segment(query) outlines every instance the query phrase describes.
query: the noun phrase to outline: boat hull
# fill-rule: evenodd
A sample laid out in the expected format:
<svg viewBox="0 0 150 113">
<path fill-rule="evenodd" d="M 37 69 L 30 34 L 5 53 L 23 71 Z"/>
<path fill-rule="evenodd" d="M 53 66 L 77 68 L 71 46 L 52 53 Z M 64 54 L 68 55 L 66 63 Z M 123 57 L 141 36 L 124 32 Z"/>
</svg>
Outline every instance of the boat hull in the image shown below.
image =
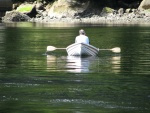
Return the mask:
<svg viewBox="0 0 150 113">
<path fill-rule="evenodd" d="M 82 43 L 76 43 L 69 45 L 66 49 L 66 50 L 69 56 L 96 56 L 97 55 L 99 51 L 98 48 L 94 47 L 94 46 Z"/>
</svg>

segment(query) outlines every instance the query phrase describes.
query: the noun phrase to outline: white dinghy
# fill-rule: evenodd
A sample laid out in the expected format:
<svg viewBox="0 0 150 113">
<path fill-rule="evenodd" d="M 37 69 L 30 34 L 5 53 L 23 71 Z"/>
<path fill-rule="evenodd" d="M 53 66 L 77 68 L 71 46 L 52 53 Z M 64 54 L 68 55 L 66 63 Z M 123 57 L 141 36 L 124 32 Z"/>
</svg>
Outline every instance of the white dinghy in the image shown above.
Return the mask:
<svg viewBox="0 0 150 113">
<path fill-rule="evenodd" d="M 99 49 L 91 45 L 82 43 L 76 43 L 69 45 L 66 49 L 66 50 L 69 56 L 97 56 L 97 55 L 99 51 Z"/>
<path fill-rule="evenodd" d="M 46 53 L 50 51 L 53 51 L 58 49 L 62 50 L 66 50 L 68 54 L 68 56 L 97 56 L 99 51 L 106 50 L 112 51 L 112 52 L 116 53 L 120 53 L 121 51 L 122 50 L 118 47 L 117 47 L 110 49 L 100 49 L 88 44 L 80 43 L 75 43 L 70 45 L 66 48 L 57 48 L 53 46 L 47 46 L 47 50 Z"/>
</svg>

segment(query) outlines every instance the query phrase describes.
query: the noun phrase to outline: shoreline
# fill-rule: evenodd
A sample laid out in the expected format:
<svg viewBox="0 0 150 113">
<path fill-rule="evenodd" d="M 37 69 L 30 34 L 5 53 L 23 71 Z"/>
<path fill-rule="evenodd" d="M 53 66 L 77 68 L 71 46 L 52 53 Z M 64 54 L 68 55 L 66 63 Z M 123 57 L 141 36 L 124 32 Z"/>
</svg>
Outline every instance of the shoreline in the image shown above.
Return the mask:
<svg viewBox="0 0 150 113">
<path fill-rule="evenodd" d="M 54 18 L 47 16 L 43 16 L 39 17 L 31 18 L 24 14 L 18 13 L 15 12 L 15 17 L 11 16 L 14 15 L 14 12 L 11 12 L 9 13 L 11 14 L 7 13 L 9 15 L 5 15 L 0 22 L 3 23 L 23 22 L 31 22 L 35 23 L 52 24 L 56 23 L 73 24 L 94 24 L 111 25 L 150 25 L 150 12 L 139 12 L 138 14 L 132 13 L 125 13 L 121 15 L 119 14 L 109 14 L 105 16 L 97 15 L 93 15 L 89 17 L 88 16 L 84 17 L 80 16 L 68 17 L 52 17 Z M 21 18 L 24 18 L 24 21 L 20 21 Z M 17 20 L 13 21 L 12 20 L 10 20 L 15 18 Z"/>
<path fill-rule="evenodd" d="M 75 17 L 75 19 L 71 18 L 63 18 L 57 19 L 59 18 L 51 19 L 45 18 L 41 19 L 37 18 L 32 19 L 28 22 L 43 23 L 59 23 L 74 24 L 104 24 L 104 25 L 108 24 L 123 25 L 142 25 L 140 24 L 150 25 L 150 16 L 139 18 L 132 18 L 128 16 L 124 17 L 102 17 L 96 16 L 98 17 L 89 17 L 76 19 Z"/>
<path fill-rule="evenodd" d="M 8 13 L 2 18 L 1 22 L 3 23 L 18 22 L 26 22 L 43 23 L 58 23 L 75 24 L 101 24 L 108 25 L 106 24 L 123 25 L 142 25 L 140 24 L 150 25 L 150 12 L 139 12 L 138 14 L 132 13 L 125 13 L 121 15 L 119 14 L 112 14 L 112 13 L 105 16 L 98 15 L 94 15 L 82 17 L 83 16 L 66 17 L 54 17 L 44 16 L 32 18 L 28 17 L 26 14 L 22 14 L 17 12 L 13 12 L 13 11 Z M 21 20 L 22 18 L 23 20 L 23 21 Z"/>
<path fill-rule="evenodd" d="M 89 22 L 91 21 L 85 22 L 78 22 L 80 21 L 76 22 L 72 22 L 60 21 L 56 20 L 58 21 L 41 22 L 29 21 L 14 22 L 4 22 L 0 21 L 1 24 L 14 24 L 19 23 L 17 24 L 22 23 L 33 23 L 38 25 L 38 24 L 46 27 L 47 26 L 54 27 L 58 27 L 67 26 L 65 27 L 71 26 L 69 27 L 73 26 L 86 25 L 100 26 L 98 25 L 103 26 L 150 26 L 150 22 L 141 22 L 143 21 L 139 22 L 131 22 L 127 23 L 121 22 L 117 23 L 119 22 L 98 22 L 100 21 L 96 22 Z"/>
</svg>

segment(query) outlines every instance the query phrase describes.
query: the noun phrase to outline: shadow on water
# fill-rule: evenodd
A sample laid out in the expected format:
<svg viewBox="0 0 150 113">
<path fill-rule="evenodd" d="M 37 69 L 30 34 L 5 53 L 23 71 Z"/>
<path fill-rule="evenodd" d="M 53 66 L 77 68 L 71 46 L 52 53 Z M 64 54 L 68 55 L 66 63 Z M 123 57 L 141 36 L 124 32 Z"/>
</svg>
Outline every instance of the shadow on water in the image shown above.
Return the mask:
<svg viewBox="0 0 150 113">
<path fill-rule="evenodd" d="M 133 75 L 149 75 L 150 71 L 149 69 L 150 67 L 150 59 L 149 57 L 150 53 L 149 48 L 150 50 L 150 45 L 149 40 L 150 40 L 149 36 L 150 32 L 147 28 L 148 27 L 126 27 L 128 28 L 124 28 L 122 32 L 120 32 L 122 36 L 126 36 L 124 37 L 122 37 L 121 43 L 123 51 L 126 51 L 122 53 L 122 71 L 125 74 L 129 75 L 128 73 L 132 74 Z"/>
</svg>

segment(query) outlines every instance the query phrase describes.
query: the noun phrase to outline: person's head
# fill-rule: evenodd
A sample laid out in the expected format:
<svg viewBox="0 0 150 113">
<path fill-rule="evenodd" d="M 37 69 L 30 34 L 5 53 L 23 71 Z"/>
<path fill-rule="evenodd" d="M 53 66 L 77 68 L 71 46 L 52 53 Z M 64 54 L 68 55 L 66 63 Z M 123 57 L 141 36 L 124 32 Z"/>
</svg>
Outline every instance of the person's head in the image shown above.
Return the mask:
<svg viewBox="0 0 150 113">
<path fill-rule="evenodd" d="M 82 29 L 80 30 L 79 31 L 80 36 L 81 35 L 85 35 L 86 34 L 84 30 Z"/>
</svg>

